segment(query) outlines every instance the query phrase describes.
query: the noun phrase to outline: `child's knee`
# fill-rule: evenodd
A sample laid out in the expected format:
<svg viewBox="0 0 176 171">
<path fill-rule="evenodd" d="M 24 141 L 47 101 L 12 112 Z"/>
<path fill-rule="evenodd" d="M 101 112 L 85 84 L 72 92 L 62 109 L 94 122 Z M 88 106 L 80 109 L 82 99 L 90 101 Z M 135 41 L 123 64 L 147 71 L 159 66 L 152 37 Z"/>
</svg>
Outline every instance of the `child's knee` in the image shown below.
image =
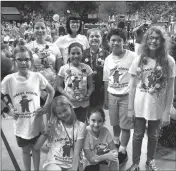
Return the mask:
<svg viewBox="0 0 176 171">
<path fill-rule="evenodd" d="M 110 161 L 109 166 L 109 170 L 112 171 L 119 171 L 119 161 L 117 160 L 115 161 Z"/>
<path fill-rule="evenodd" d="M 46 166 L 45 169 L 47 171 L 62 171 L 61 167 L 58 165 L 54 164 L 50 164 Z"/>
</svg>

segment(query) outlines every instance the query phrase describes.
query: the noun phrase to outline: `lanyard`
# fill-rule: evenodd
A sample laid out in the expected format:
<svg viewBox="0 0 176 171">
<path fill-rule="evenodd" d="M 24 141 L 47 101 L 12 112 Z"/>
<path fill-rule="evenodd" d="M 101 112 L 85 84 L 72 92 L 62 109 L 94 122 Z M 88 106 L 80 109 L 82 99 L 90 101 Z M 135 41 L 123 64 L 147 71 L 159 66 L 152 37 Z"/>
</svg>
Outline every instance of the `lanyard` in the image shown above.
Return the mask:
<svg viewBox="0 0 176 171">
<path fill-rule="evenodd" d="M 74 151 L 74 130 L 75 122 L 74 120 L 73 129 L 73 133 L 72 138 L 73 136 L 73 144 L 70 137 L 68 133 L 64 124 L 62 122 L 62 124 L 64 128 L 68 138 L 69 138 L 70 143 L 73 148 Z"/>
</svg>

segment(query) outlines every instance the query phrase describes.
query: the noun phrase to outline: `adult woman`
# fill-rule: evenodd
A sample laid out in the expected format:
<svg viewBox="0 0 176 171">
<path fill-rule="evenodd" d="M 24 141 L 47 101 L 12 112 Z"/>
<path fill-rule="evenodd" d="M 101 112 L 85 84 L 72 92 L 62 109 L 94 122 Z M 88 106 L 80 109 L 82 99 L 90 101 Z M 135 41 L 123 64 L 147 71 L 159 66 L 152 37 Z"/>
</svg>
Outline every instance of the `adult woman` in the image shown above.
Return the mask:
<svg viewBox="0 0 176 171">
<path fill-rule="evenodd" d="M 38 71 L 43 74 L 48 81 L 49 81 L 52 86 L 54 86 L 56 78 L 56 73 L 59 71 L 61 64 L 58 59 L 62 57 L 61 56 L 59 49 L 53 44 L 45 40 L 46 36 L 46 25 L 44 21 L 43 20 L 39 20 L 35 22 L 34 27 L 34 35 L 36 40 L 31 42 L 32 43 L 27 44 L 28 48 L 33 51 L 34 64 L 33 69 L 34 71 Z M 46 94 L 44 91 L 42 94 L 43 98 L 47 97 L 46 96 Z"/>
<path fill-rule="evenodd" d="M 80 34 L 82 27 L 82 21 L 80 17 L 72 16 L 70 16 L 67 20 L 66 25 L 67 33 L 69 34 L 60 37 L 57 39 L 55 43 L 60 50 L 61 52 L 64 64 L 66 64 L 68 59 L 68 48 L 70 44 L 76 42 L 80 43 L 83 47 L 83 51 L 84 50 L 89 48 L 89 44 L 87 39 L 86 36 Z"/>
<path fill-rule="evenodd" d="M 89 43 L 90 48 L 86 50 L 81 61 L 87 64 L 92 68 L 93 72 L 93 78 L 95 89 L 91 96 L 90 102 L 90 106 L 94 106 L 99 105 L 103 102 L 103 96 L 104 92 L 103 81 L 103 70 L 104 62 L 105 58 L 109 55 L 108 51 L 102 49 L 101 46 L 102 40 L 102 36 L 101 32 L 98 28 L 95 28 L 88 30 L 87 35 Z"/>
</svg>

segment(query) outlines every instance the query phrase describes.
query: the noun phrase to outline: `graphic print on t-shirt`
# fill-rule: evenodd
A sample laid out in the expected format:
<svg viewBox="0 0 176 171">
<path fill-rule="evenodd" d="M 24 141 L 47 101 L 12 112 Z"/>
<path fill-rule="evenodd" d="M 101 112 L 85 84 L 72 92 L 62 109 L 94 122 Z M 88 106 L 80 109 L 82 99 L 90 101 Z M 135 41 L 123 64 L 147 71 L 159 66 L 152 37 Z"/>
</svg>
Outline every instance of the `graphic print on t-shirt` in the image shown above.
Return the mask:
<svg viewBox="0 0 176 171">
<path fill-rule="evenodd" d="M 87 78 L 86 73 L 80 73 L 76 74 L 70 73 L 68 77 L 67 76 L 68 81 L 68 85 L 67 86 L 69 87 L 73 94 L 73 98 L 78 100 L 84 97 L 86 93 L 87 87 L 86 88 L 87 84 Z"/>
<path fill-rule="evenodd" d="M 70 152 L 72 145 L 71 145 L 69 140 L 66 140 L 65 143 L 62 148 L 63 150 L 63 157 L 70 157 Z"/>
<path fill-rule="evenodd" d="M 143 83 L 141 80 L 141 89 L 142 87 L 141 91 L 148 91 L 148 92 L 153 94 L 154 93 L 159 96 L 160 95 L 164 92 L 166 84 L 166 80 L 164 76 L 163 77 L 163 72 L 161 71 L 157 71 L 156 68 L 146 68 L 148 69 L 144 69 L 145 74 L 143 79 Z"/>
<path fill-rule="evenodd" d="M 33 99 L 28 99 L 26 95 L 23 95 L 22 98 L 23 99 L 19 102 L 21 105 L 22 112 L 30 112 L 29 107 L 29 102 L 33 101 L 31 100 Z"/>
<path fill-rule="evenodd" d="M 123 75 L 119 73 L 119 70 L 115 70 L 117 71 L 114 71 L 113 75 L 114 81 L 114 83 L 119 83 L 119 79 L 120 75 Z"/>
<path fill-rule="evenodd" d="M 99 143 L 101 144 L 97 144 L 95 147 L 97 156 L 98 155 L 101 155 L 106 153 L 110 151 L 107 144 L 103 143 Z"/>
</svg>

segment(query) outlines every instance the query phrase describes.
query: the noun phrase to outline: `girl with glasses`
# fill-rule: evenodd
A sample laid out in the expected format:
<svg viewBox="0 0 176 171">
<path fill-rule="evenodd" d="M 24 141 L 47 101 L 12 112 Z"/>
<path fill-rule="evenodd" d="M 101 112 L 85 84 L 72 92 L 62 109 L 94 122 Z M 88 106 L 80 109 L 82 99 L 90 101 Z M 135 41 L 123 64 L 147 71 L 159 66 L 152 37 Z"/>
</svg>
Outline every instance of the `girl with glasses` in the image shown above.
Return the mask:
<svg viewBox="0 0 176 171">
<path fill-rule="evenodd" d="M 10 109 L 14 119 L 14 134 L 15 134 L 18 146 L 22 148 L 22 154 L 24 165 L 24 169 L 30 171 L 31 169 L 31 160 L 30 151 L 32 151 L 32 155 L 34 163 L 34 170 L 39 170 L 40 156 L 40 150 L 36 150 L 33 146 L 36 141 L 40 135 L 44 128 L 43 115 L 48 113 L 49 106 L 54 95 L 54 90 L 48 82 L 43 75 L 37 72 L 32 72 L 31 69 L 33 62 L 32 53 L 29 49 L 24 46 L 17 46 L 13 53 L 17 68 L 17 72 L 7 75 L 2 81 L 2 93 L 5 97 L 9 97 L 11 100 L 13 108 Z M 40 97 L 42 89 L 45 89 L 47 93 L 47 98 L 45 104 L 41 109 L 40 104 Z"/>
</svg>

